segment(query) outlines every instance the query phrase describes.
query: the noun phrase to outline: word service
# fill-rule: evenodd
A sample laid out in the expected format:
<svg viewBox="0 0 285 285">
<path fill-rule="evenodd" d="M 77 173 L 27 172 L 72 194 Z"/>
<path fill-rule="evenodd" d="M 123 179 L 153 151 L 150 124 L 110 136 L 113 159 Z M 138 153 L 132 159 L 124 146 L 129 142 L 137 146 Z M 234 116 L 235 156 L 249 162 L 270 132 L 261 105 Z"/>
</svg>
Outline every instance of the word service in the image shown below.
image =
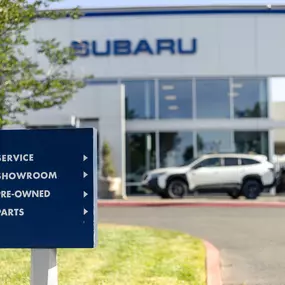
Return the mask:
<svg viewBox="0 0 285 285">
<path fill-rule="evenodd" d="M 0 238 L 0 248 L 92 248 L 96 246 L 97 234 L 96 226 L 97 156 L 97 135 L 95 129 L 57 129 L 35 130 L 6 130 L 0 131 L 0 226 L 5 229 Z"/>
</svg>

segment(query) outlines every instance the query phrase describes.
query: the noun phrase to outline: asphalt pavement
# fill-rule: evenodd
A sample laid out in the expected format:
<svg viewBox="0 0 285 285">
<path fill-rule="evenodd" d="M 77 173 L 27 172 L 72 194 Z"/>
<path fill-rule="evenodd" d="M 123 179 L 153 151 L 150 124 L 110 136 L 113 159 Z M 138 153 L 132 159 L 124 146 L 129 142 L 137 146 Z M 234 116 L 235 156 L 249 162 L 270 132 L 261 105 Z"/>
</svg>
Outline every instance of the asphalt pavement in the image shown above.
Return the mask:
<svg viewBox="0 0 285 285">
<path fill-rule="evenodd" d="M 143 208 L 100 207 L 99 212 L 99 223 L 113 223 L 131 225 L 142 225 L 160 228 L 179 230 L 207 240 L 213 244 L 220 250 L 222 261 L 223 285 L 285 285 L 285 208 L 222 208 L 204 207 L 200 208 L 182 207 L 151 207 Z"/>
</svg>

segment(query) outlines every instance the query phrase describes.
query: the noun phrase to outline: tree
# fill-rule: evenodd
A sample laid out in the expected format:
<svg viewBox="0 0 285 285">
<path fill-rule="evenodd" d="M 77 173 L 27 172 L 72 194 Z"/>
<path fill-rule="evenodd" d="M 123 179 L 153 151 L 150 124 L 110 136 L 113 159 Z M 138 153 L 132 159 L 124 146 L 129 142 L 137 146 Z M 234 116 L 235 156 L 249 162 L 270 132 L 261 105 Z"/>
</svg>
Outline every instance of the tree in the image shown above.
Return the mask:
<svg viewBox="0 0 285 285">
<path fill-rule="evenodd" d="M 45 57 L 48 61 L 49 65 L 49 69 L 45 70 L 36 62 L 24 54 L 23 49 L 33 43 L 27 37 L 27 32 L 38 19 L 44 17 L 53 20 L 59 19 L 68 15 L 74 19 L 80 18 L 80 14 L 77 8 L 67 11 L 62 11 L 48 10 L 51 3 L 58 2 L 61 0 L 36 0 L 32 2 L 29 0 L 0 0 L 0 129 L 5 125 L 24 123 L 19 120 L 21 114 L 26 114 L 30 110 L 37 110 L 56 106 L 60 107 L 64 104 L 81 88 L 85 86 L 85 78 L 76 78 L 70 71 L 71 64 L 76 58 L 74 50 L 69 47 L 62 47 L 59 41 L 55 39 L 37 39 L 33 40 L 37 47 L 37 52 Z"/>
<path fill-rule="evenodd" d="M 111 150 L 109 144 L 106 142 L 103 143 L 102 151 L 101 156 L 102 154 L 102 176 L 106 178 L 111 177 L 115 177 L 115 170 L 112 161 L 111 154 Z"/>
</svg>

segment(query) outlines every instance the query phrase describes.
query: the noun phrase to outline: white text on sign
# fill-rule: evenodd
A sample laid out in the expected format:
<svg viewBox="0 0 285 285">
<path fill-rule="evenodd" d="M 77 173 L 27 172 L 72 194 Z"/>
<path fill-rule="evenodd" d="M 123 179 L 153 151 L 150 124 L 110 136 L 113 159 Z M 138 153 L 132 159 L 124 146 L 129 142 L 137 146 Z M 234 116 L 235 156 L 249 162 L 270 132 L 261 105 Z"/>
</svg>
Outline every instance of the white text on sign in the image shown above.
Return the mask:
<svg viewBox="0 0 285 285">
<path fill-rule="evenodd" d="M 0 190 L 0 198 L 4 199 L 7 198 L 29 198 L 48 198 L 52 195 L 51 194 L 49 190 L 17 190 L 13 192 L 9 190 L 7 191 Z"/>
<path fill-rule="evenodd" d="M 24 209 L 0 209 L 0 215 L 1 217 L 6 216 L 24 216 Z"/>
<path fill-rule="evenodd" d="M 30 162 L 34 161 L 34 155 L 32 154 L 0 154 L 0 162 Z"/>
<path fill-rule="evenodd" d="M 57 179 L 57 173 L 55 172 L 9 172 L 11 173 L 8 172 L 4 173 L 0 173 L 0 179 L 2 180 L 6 180 L 25 179 L 36 179 L 34 180 L 43 179 Z"/>
</svg>

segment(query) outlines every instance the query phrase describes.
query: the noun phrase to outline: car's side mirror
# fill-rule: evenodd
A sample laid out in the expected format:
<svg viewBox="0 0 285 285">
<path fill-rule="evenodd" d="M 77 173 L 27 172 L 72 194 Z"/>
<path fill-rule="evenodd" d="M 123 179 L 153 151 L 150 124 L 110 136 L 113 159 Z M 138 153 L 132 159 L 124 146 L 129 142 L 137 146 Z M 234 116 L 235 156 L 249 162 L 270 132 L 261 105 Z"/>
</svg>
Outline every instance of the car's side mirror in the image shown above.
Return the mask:
<svg viewBox="0 0 285 285">
<path fill-rule="evenodd" d="M 203 167 L 202 165 L 196 165 L 198 166 L 194 166 L 193 169 L 194 170 L 195 170 L 199 169 Z"/>
</svg>

